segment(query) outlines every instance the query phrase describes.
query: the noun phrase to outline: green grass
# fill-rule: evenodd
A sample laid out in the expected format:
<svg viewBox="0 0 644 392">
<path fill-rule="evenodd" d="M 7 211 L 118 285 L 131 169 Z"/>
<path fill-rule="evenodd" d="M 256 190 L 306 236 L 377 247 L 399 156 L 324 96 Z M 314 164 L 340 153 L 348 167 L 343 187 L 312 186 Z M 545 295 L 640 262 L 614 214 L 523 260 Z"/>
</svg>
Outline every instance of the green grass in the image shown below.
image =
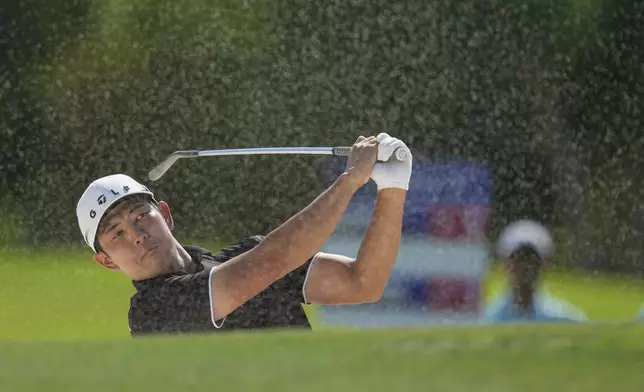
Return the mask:
<svg viewBox="0 0 644 392">
<path fill-rule="evenodd" d="M 548 391 L 604 391 L 617 387 L 621 392 L 644 391 L 644 323 L 590 323 L 574 325 L 466 326 L 448 328 L 364 330 L 316 328 L 316 332 L 273 331 L 219 334 L 213 336 L 130 338 L 127 328 L 127 311 L 133 288 L 127 277 L 96 265 L 86 249 L 0 250 L 0 297 L 4 316 L 0 326 L 0 391 L 189 391 L 209 391 L 220 387 L 230 391 L 388 391 L 476 391 L 483 392 Z M 643 285 L 637 280 L 552 272 L 548 278 L 549 291 L 583 307 L 595 319 L 630 320 L 644 298 Z M 486 283 L 490 295 L 502 285 L 500 272 L 494 269 Z"/>
<path fill-rule="evenodd" d="M 604 392 L 614 388 L 622 392 L 641 392 L 644 388 L 642 369 L 644 365 L 644 325 L 617 325 L 584 324 L 512 327 L 408 329 L 404 330 L 255 333 L 238 333 L 229 335 L 70 342 L 0 342 L 0 390 L 7 391 L 209 391 L 224 388 L 228 391 L 366 391 L 457 391 L 500 392 L 563 391 Z"/>
<path fill-rule="evenodd" d="M 80 339 L 129 337 L 127 318 L 130 296 L 135 292 L 130 279 L 121 272 L 113 272 L 95 263 L 90 248 L 48 248 L 38 249 L 0 249 L 0 301 L 3 311 L 3 316 L 0 325 L 0 340 L 65 339 Z M 219 249 L 215 244 L 209 249 Z"/>
<path fill-rule="evenodd" d="M 635 317 L 644 301 L 644 279 L 625 276 L 613 276 L 602 274 L 594 274 L 587 271 L 546 271 L 544 278 L 545 286 L 550 293 L 582 308 L 586 313 L 590 320 L 602 321 L 628 320 Z M 504 284 L 503 275 L 499 268 L 492 268 L 486 280 L 486 289 L 488 297 L 503 289 Z"/>
<path fill-rule="evenodd" d="M 96 339 L 129 337 L 127 326 L 127 312 L 133 288 L 129 279 L 121 272 L 112 272 L 94 263 L 91 252 L 85 249 L 62 249 L 49 248 L 40 250 L 0 250 L 0 301 L 3 311 L 3 319 L 0 323 L 0 340 L 69 339 Z M 550 272 L 547 278 L 547 286 L 551 292 L 583 308 L 592 320 L 622 321 L 633 319 L 644 299 L 644 285 L 641 280 L 569 273 Z M 502 276 L 498 269 L 494 269 L 486 281 L 487 295 L 491 295 L 502 286 Z M 315 308 L 306 308 L 315 325 Z M 214 245 L 205 247 L 213 249 L 219 248 Z"/>
<path fill-rule="evenodd" d="M 0 254 L 0 299 L 3 311 L 3 320 L 0 324 L 0 339 L 41 339 L 104 338 L 128 336 L 127 313 L 130 296 L 133 292 L 133 286 L 124 274 L 110 271 L 94 262 L 90 251 L 48 249 L 44 250 L 5 251 Z"/>
</svg>

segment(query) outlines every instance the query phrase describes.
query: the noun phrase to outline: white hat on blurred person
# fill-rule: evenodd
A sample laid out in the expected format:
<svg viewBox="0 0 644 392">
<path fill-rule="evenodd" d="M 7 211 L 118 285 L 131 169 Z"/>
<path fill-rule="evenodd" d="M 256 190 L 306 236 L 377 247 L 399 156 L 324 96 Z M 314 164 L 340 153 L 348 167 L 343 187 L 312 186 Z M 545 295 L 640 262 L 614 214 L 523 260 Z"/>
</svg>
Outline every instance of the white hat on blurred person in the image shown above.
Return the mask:
<svg viewBox="0 0 644 392">
<path fill-rule="evenodd" d="M 503 259 L 507 259 L 517 250 L 523 247 L 527 246 L 536 251 L 540 258 L 544 260 L 552 256 L 554 252 L 554 242 L 550 232 L 544 225 L 532 220 L 518 220 L 507 226 L 500 234 L 497 244 L 497 256 Z"/>
<path fill-rule="evenodd" d="M 146 187 L 127 175 L 121 174 L 113 174 L 98 179 L 91 183 L 78 201 L 76 212 L 80 230 L 87 244 L 96 252 L 95 246 L 96 235 L 101 219 L 109 208 L 122 198 L 137 194 L 142 194 L 149 195 L 152 201 L 155 202 L 153 193 Z"/>
</svg>

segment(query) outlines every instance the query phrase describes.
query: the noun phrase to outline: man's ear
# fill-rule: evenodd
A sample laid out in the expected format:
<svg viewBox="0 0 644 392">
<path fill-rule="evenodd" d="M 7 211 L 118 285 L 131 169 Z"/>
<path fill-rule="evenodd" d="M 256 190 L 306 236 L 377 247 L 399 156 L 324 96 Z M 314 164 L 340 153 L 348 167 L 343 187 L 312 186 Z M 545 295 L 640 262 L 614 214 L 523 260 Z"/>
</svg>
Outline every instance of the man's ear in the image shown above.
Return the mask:
<svg viewBox="0 0 644 392">
<path fill-rule="evenodd" d="M 167 203 L 163 201 L 159 201 L 159 209 L 170 230 L 173 230 L 174 226 L 174 224 L 170 209 Z"/>
<path fill-rule="evenodd" d="M 99 252 L 94 255 L 94 260 L 99 264 L 109 269 L 114 270 L 120 270 L 120 268 L 114 263 L 111 260 L 108 255 L 102 252 Z"/>
</svg>

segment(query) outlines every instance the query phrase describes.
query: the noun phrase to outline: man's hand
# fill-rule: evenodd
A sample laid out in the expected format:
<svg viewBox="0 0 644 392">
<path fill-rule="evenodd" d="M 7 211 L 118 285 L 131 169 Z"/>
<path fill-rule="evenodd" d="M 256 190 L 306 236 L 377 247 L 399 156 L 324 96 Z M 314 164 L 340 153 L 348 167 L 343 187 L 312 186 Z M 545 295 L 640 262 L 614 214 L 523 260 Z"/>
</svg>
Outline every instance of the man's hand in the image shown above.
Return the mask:
<svg viewBox="0 0 644 392">
<path fill-rule="evenodd" d="M 358 137 L 351 150 L 348 156 L 347 165 L 344 174 L 351 179 L 357 189 L 361 187 L 369 181 L 372 172 L 379 152 L 378 149 L 378 142 L 377 138 L 372 136 L 368 138 L 362 136 Z"/>
<path fill-rule="evenodd" d="M 387 161 L 398 148 L 404 148 L 408 150 L 407 146 L 400 140 L 392 137 L 385 133 L 381 133 L 377 137 L 379 144 L 377 157 L 379 161 L 386 161 L 375 163 L 371 177 L 377 185 L 378 191 L 389 188 L 396 188 L 408 190 L 410 178 L 412 170 L 412 156 L 410 151 L 408 158 L 404 161 L 398 161 L 394 159 Z"/>
</svg>

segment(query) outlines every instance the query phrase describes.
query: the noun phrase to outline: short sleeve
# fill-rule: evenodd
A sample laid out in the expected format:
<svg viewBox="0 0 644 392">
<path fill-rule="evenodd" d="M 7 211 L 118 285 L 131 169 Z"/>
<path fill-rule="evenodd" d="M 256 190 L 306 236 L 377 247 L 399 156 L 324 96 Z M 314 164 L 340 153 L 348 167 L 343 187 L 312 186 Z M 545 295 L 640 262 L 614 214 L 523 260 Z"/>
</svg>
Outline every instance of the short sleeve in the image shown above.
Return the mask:
<svg viewBox="0 0 644 392">
<path fill-rule="evenodd" d="M 284 280 L 288 286 L 286 291 L 292 300 L 308 305 L 312 304 L 307 299 L 305 293 L 306 282 L 307 282 L 310 270 L 315 260 L 316 254 L 300 267 L 287 274 Z"/>
<path fill-rule="evenodd" d="M 194 274 L 181 275 L 167 278 L 159 285 L 140 291 L 132 298 L 129 317 L 130 331 L 132 335 L 148 333 L 168 333 L 205 331 L 221 327 L 223 320 L 212 320 L 210 275 L 212 270 L 205 270 Z"/>
<path fill-rule="evenodd" d="M 482 316 L 482 321 L 489 323 L 497 323 L 502 321 L 506 318 L 506 314 L 508 311 L 510 300 L 509 295 L 498 294 L 487 303 L 484 309 Z"/>
<path fill-rule="evenodd" d="M 578 321 L 576 322 L 588 321 L 588 318 L 584 311 L 580 308 L 571 304 L 564 300 L 549 296 L 550 297 L 545 298 L 543 305 L 544 311 L 549 317 L 555 320 L 568 321 Z"/>
<path fill-rule="evenodd" d="M 284 278 L 274 283 L 271 287 L 282 295 L 287 296 L 290 300 L 308 304 L 304 292 L 305 285 L 308 277 L 309 269 L 315 258 L 315 256 L 308 260 L 301 266 L 287 274 Z M 265 239 L 265 236 L 259 235 L 254 235 L 243 240 L 235 244 L 222 249 L 213 255 L 214 259 L 219 262 L 224 262 L 253 248 Z"/>
</svg>

